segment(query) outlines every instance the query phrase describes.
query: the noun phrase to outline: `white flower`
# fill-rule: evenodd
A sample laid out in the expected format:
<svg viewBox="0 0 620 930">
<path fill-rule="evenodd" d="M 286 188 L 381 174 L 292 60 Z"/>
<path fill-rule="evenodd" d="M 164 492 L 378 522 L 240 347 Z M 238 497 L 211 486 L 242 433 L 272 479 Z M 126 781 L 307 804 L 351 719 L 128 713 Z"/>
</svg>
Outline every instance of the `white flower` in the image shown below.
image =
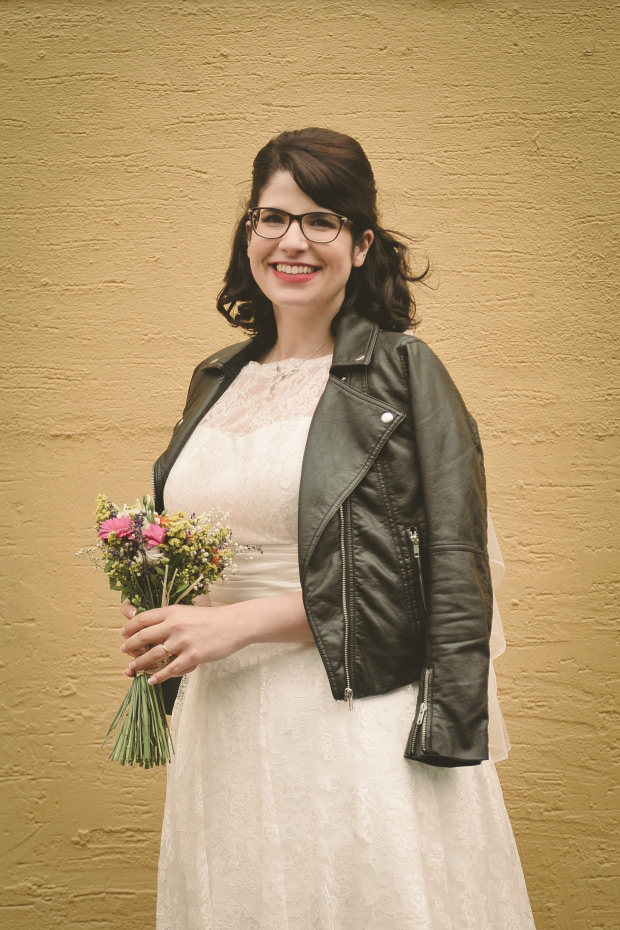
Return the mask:
<svg viewBox="0 0 620 930">
<path fill-rule="evenodd" d="M 156 546 L 146 550 L 146 557 L 147 561 L 151 563 L 155 563 L 159 561 L 163 557 L 163 553 L 159 547 Z"/>
<path fill-rule="evenodd" d="M 124 504 L 123 508 L 118 510 L 117 517 L 128 516 L 133 518 L 139 511 L 139 509 L 135 507 L 128 507 L 127 504 Z"/>
<path fill-rule="evenodd" d="M 163 553 L 160 548 L 156 546 L 150 549 L 139 552 L 134 558 L 134 562 L 141 565 L 145 559 L 149 563 L 155 564 L 163 557 Z"/>
</svg>

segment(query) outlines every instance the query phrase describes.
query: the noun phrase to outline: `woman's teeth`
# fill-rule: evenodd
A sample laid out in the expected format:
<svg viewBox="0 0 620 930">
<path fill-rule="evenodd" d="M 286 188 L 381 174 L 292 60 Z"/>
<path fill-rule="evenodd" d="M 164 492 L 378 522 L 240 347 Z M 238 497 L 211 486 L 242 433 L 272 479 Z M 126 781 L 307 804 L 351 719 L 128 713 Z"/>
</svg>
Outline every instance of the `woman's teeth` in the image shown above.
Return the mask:
<svg viewBox="0 0 620 930">
<path fill-rule="evenodd" d="M 308 274 L 312 273 L 316 270 L 313 266 L 299 265 L 292 265 L 278 264 L 275 266 L 277 271 L 289 274 Z"/>
</svg>

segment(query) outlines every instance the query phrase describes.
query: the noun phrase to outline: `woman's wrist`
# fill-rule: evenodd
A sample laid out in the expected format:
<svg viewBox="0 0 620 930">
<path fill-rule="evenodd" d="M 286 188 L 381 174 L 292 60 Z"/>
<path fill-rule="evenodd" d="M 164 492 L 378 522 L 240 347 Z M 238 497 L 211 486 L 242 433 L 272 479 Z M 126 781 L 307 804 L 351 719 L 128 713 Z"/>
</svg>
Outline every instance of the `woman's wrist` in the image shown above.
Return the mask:
<svg viewBox="0 0 620 930">
<path fill-rule="evenodd" d="M 310 645 L 314 644 L 314 638 L 305 613 L 301 591 L 288 594 L 252 599 L 231 605 L 231 609 L 234 613 L 234 621 L 238 627 L 237 636 L 240 643 L 239 649 L 254 643 L 283 642 L 304 642 Z"/>
</svg>

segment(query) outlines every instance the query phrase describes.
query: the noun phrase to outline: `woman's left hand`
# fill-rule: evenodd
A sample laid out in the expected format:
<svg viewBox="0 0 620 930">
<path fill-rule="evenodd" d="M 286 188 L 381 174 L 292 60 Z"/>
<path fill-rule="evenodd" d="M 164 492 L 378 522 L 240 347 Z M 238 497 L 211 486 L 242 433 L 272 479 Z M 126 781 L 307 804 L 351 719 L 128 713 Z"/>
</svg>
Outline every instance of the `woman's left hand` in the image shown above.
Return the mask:
<svg viewBox="0 0 620 930">
<path fill-rule="evenodd" d="M 198 605 L 174 605 L 150 610 L 131 616 L 133 609 L 129 604 L 123 604 L 122 611 L 128 618 L 121 632 L 125 639 L 120 651 L 134 657 L 125 671 L 126 676 L 134 677 L 137 672 L 167 663 L 163 668 L 158 668 L 149 678 L 149 684 L 161 683 L 169 678 L 186 674 L 194 670 L 198 664 L 224 659 L 246 645 L 243 634 L 247 625 L 243 618 L 243 611 L 238 604 L 213 607 Z M 174 657 L 168 661 L 168 652 Z"/>
</svg>

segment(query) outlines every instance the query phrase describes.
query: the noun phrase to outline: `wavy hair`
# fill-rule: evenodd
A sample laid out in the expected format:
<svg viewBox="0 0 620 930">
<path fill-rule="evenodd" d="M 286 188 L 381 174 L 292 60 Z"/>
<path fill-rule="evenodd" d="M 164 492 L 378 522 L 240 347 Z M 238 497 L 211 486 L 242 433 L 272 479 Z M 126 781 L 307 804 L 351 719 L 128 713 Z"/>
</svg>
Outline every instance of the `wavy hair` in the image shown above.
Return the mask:
<svg viewBox="0 0 620 930">
<path fill-rule="evenodd" d="M 372 229 L 374 240 L 362 265 L 351 269 L 342 306 L 332 322 L 332 334 L 339 316 L 352 306 L 383 328 L 400 332 L 417 327 L 415 300 L 408 285 L 423 281 L 429 272 L 429 265 L 417 276 L 410 269 L 410 251 L 402 240 L 410 238 L 381 227 L 377 209 L 377 192 L 372 168 L 360 144 L 350 136 L 321 127 L 282 132 L 259 150 L 254 160 L 250 195 L 235 230 L 229 264 L 225 274 L 223 287 L 217 297 L 217 309 L 233 325 L 242 328 L 267 346 L 275 343 L 277 332 L 272 304 L 255 282 L 247 254 L 247 209 L 258 204 L 260 195 L 274 173 L 283 170 L 290 173 L 299 187 L 316 203 L 350 219 L 354 243 L 359 243 L 364 230 Z"/>
</svg>

